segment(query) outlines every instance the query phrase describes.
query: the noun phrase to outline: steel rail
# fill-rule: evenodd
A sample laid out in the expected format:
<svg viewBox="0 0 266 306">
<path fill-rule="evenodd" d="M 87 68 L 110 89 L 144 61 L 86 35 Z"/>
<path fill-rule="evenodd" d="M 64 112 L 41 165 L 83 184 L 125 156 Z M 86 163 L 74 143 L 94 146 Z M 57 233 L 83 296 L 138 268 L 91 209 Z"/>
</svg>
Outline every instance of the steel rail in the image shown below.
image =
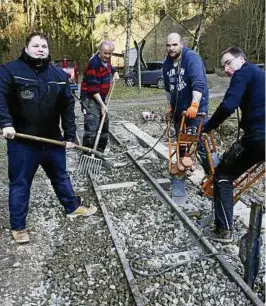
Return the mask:
<svg viewBox="0 0 266 306">
<path fill-rule="evenodd" d="M 122 266 L 130 288 L 132 294 L 135 301 L 136 306 L 145 306 L 146 304 L 140 292 L 135 279 L 132 271 L 126 257 L 120 244 L 120 242 L 115 229 L 114 228 L 112 221 L 108 213 L 107 209 L 105 205 L 101 200 L 102 196 L 100 190 L 97 189 L 97 185 L 95 180 L 90 175 L 90 179 L 96 196 L 104 217 L 110 233 L 114 244 L 121 262 Z M 80 145 L 80 139 L 81 138 L 77 137 L 77 140 Z M 120 139 L 116 139 L 117 142 Z"/>
<path fill-rule="evenodd" d="M 105 205 L 101 200 L 102 196 L 101 197 L 101 193 L 98 189 L 97 191 L 97 186 L 96 181 L 92 178 L 94 177 L 90 177 L 98 202 L 103 214 L 116 249 L 122 265 L 131 291 L 134 299 L 135 301 L 136 306 L 145 306 L 146 304 L 141 293 L 140 292 L 133 274 L 128 261 L 126 257 L 122 247 L 116 231 L 113 225 L 113 223 L 108 213 L 107 209 Z"/>
<path fill-rule="evenodd" d="M 162 201 L 166 203 L 172 207 L 175 211 L 179 217 L 181 221 L 185 224 L 188 229 L 207 252 L 213 254 L 213 257 L 217 259 L 220 265 L 231 280 L 232 280 L 238 285 L 249 300 L 256 306 L 266 306 L 263 302 L 247 284 L 241 277 L 238 273 L 236 273 L 231 265 L 224 259 L 222 255 L 214 255 L 218 253 L 218 252 L 213 246 L 203 235 L 203 234 L 199 228 L 195 226 L 193 222 L 188 218 L 181 208 L 177 207 L 170 197 L 158 183 L 154 179 L 142 165 L 137 161 L 135 159 L 131 153 L 128 150 L 126 153 L 127 155 L 141 172 L 142 172 L 149 182 L 154 188 Z M 123 145 L 119 138 L 110 130 L 110 134 L 119 145 Z"/>
</svg>

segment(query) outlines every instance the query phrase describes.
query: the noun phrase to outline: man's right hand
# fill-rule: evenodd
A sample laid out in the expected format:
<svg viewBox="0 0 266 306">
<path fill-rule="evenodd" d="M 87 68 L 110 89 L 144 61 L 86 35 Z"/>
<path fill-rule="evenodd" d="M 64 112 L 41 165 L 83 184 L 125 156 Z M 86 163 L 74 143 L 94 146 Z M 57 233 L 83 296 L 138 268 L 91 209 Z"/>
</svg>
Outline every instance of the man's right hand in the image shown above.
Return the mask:
<svg viewBox="0 0 266 306">
<path fill-rule="evenodd" d="M 172 111 L 172 107 L 169 105 L 167 113 L 165 115 L 165 121 L 167 122 L 171 122 L 172 120 L 173 112 Z"/>
<path fill-rule="evenodd" d="M 101 106 L 101 110 L 102 116 L 107 113 L 108 109 L 106 105 L 103 103 Z"/>
<path fill-rule="evenodd" d="M 5 137 L 7 139 L 13 139 L 15 136 L 16 132 L 14 128 L 12 127 L 6 127 L 2 129 L 3 133 L 3 137 Z"/>
</svg>

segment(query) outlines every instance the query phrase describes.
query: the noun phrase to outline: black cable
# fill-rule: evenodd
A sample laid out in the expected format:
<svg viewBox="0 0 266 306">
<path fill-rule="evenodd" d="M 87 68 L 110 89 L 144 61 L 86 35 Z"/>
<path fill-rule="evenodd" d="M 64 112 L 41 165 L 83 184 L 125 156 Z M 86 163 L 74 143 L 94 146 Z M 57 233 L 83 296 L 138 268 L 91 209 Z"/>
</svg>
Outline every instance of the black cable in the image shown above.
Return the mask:
<svg viewBox="0 0 266 306">
<path fill-rule="evenodd" d="M 166 127 L 163 132 L 163 133 L 151 148 L 147 150 L 144 154 L 134 160 L 137 161 L 141 159 L 145 156 L 151 151 L 153 150 L 160 140 L 161 140 L 168 128 L 169 127 Z"/>
<path fill-rule="evenodd" d="M 134 258 L 130 260 L 129 264 L 132 271 L 137 274 L 139 275 L 148 277 L 149 276 L 156 276 L 161 275 L 173 269 L 175 269 L 183 265 L 201 260 L 207 259 L 209 258 L 217 255 L 230 257 L 236 260 L 236 261 L 240 261 L 236 257 L 235 255 L 224 253 L 213 253 L 199 256 L 199 257 L 192 259 L 187 260 L 181 263 L 176 264 L 162 270 L 158 272 L 152 272 L 150 273 L 146 272 L 142 272 L 138 270 L 133 267 L 134 262 L 141 259 L 150 259 L 156 257 L 160 257 L 168 255 L 178 253 L 176 252 L 171 252 L 169 253 L 164 253 L 164 254 L 140 256 Z"/>
<path fill-rule="evenodd" d="M 237 108 L 237 117 L 238 123 L 237 138 L 237 142 L 239 140 L 240 134 L 240 121 L 239 108 Z"/>
<path fill-rule="evenodd" d="M 79 101 L 81 101 L 80 97 L 77 96 L 75 92 L 76 91 L 72 91 L 74 97 Z"/>
<path fill-rule="evenodd" d="M 178 83 L 179 78 L 179 74 L 181 69 L 181 61 L 182 60 L 178 61 L 178 64 L 176 68 L 176 77 L 177 75 L 176 82 L 176 101 L 174 111 L 171 117 L 171 121 L 170 119 L 169 127 L 168 125 L 163 132 L 163 133 L 152 147 L 141 156 L 134 160 L 137 161 L 141 159 L 145 156 L 152 150 L 153 150 L 158 143 L 162 138 L 167 130 L 168 130 L 168 135 L 167 133 L 168 138 L 174 138 L 174 135 L 173 137 L 169 135 L 171 125 L 174 120 L 176 113 L 178 101 L 178 87 L 179 81 Z M 180 58 L 182 58 L 182 49 L 181 51 Z M 175 136 L 177 136 L 176 134 L 175 132 Z"/>
</svg>

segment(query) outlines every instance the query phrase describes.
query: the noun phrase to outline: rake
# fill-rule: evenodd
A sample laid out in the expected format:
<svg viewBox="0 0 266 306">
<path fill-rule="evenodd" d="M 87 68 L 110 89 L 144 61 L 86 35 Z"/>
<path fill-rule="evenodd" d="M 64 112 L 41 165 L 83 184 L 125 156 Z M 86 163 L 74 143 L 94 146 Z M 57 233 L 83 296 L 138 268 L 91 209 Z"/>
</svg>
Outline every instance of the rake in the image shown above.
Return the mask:
<svg viewBox="0 0 266 306">
<path fill-rule="evenodd" d="M 26 134 L 16 133 L 15 136 L 16 138 L 20 138 L 34 141 L 47 143 L 52 144 L 63 147 L 66 147 L 66 143 L 65 142 L 51 139 L 40 137 Z M 106 158 L 106 154 L 102 153 L 90 148 L 83 146 L 75 144 L 73 148 L 79 150 L 90 153 L 94 154 L 102 158 Z M 0 134 L 2 134 L 2 131 L 0 131 Z"/>
<path fill-rule="evenodd" d="M 101 156 L 98 154 L 92 153 L 90 156 L 83 154 L 80 159 L 78 167 L 78 173 L 81 173 L 86 175 L 88 173 L 95 176 L 99 175 L 102 167 L 102 158 L 95 158 L 95 155 Z M 93 149 L 94 152 L 98 152 L 97 149 L 99 142 L 104 122 L 106 117 L 106 112 L 102 117 L 97 133 Z M 113 81 L 106 101 L 106 105 L 108 109 L 108 107 L 113 90 L 114 89 L 115 81 Z"/>
</svg>

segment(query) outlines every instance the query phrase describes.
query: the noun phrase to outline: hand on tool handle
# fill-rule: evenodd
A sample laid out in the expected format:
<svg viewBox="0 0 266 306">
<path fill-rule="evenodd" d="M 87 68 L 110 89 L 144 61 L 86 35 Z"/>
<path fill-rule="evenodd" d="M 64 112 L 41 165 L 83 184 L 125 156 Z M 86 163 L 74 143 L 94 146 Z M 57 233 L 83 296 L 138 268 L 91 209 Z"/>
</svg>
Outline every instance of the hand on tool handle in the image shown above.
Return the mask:
<svg viewBox="0 0 266 306">
<path fill-rule="evenodd" d="M 168 108 L 167 113 L 165 115 L 165 121 L 167 122 L 171 122 L 172 121 L 173 111 L 171 105 L 169 105 Z"/>
<path fill-rule="evenodd" d="M 119 79 L 119 74 L 116 72 L 115 72 L 113 77 L 111 86 L 106 102 L 105 100 L 105 104 L 102 100 L 100 96 L 101 103 L 100 101 L 101 106 L 101 110 L 102 116 L 106 115 L 108 111 L 108 106 L 110 99 L 114 86 Z"/>
<path fill-rule="evenodd" d="M 65 141 L 65 145 L 66 143 L 65 148 L 68 149 L 72 149 L 76 147 L 76 144 L 72 142 Z"/>
<path fill-rule="evenodd" d="M 13 139 L 15 136 L 16 132 L 14 128 L 12 127 L 6 127 L 2 129 L 3 134 L 3 138 L 4 137 L 7 139 Z"/>
<path fill-rule="evenodd" d="M 186 116 L 191 119 L 197 118 L 196 117 L 198 112 L 199 106 L 199 102 L 192 101 L 191 106 L 187 109 Z"/>
<path fill-rule="evenodd" d="M 118 72 L 115 72 L 112 79 L 113 82 L 117 82 L 120 78 Z"/>
<path fill-rule="evenodd" d="M 106 114 L 108 112 L 108 108 L 106 104 L 104 104 L 104 101 L 102 105 L 101 103 L 101 112 L 102 116 Z"/>
</svg>

